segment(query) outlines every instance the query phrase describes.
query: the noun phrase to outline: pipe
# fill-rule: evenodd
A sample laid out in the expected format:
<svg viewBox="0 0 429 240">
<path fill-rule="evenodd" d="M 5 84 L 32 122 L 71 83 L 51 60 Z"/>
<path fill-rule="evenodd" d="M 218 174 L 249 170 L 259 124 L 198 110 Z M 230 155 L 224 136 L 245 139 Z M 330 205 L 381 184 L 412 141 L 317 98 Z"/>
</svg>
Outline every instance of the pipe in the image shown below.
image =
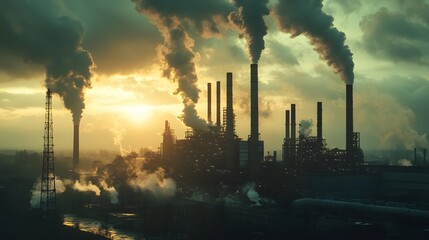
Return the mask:
<svg viewBox="0 0 429 240">
<path fill-rule="evenodd" d="M 221 122 L 221 106 L 220 91 L 221 93 L 220 85 L 220 81 L 217 81 L 216 84 L 216 105 L 216 125 L 219 129 L 220 128 Z"/>
<path fill-rule="evenodd" d="M 213 124 L 212 123 L 211 114 L 211 83 L 208 83 L 207 86 L 207 92 L 208 104 L 207 108 L 208 120 L 209 125 Z"/>
<path fill-rule="evenodd" d="M 77 170 L 79 167 L 79 124 L 74 124 L 74 128 L 73 143 L 73 170 Z"/>
<path fill-rule="evenodd" d="M 258 110 L 258 64 L 252 64 L 250 65 L 251 69 L 251 137 L 254 141 L 258 141 L 259 139 Z"/>
</svg>

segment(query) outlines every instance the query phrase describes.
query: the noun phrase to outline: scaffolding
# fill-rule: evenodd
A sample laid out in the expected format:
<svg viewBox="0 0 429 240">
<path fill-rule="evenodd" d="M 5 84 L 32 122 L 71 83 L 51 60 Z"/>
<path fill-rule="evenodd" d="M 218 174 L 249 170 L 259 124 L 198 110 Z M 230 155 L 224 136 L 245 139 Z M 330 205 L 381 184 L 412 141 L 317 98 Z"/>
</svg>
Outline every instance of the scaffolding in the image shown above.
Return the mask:
<svg viewBox="0 0 429 240">
<path fill-rule="evenodd" d="M 52 107 L 52 94 L 49 88 L 46 93 L 45 114 L 44 137 L 43 164 L 42 171 L 41 184 L 40 207 L 41 211 L 45 213 L 50 213 L 56 211 L 56 192 L 55 183 L 54 160 L 53 130 Z"/>
</svg>

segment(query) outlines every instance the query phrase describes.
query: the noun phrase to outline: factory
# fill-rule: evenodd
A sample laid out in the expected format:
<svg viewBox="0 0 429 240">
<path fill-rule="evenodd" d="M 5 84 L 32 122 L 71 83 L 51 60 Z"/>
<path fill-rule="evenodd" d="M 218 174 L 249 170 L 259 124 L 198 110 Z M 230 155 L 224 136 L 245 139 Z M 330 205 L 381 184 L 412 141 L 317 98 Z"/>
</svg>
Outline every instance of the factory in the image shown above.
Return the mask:
<svg viewBox="0 0 429 240">
<path fill-rule="evenodd" d="M 257 179 L 269 165 L 277 165 L 281 167 L 284 175 L 296 176 L 309 173 L 342 174 L 357 172 L 359 166 L 363 165 L 364 159 L 363 151 L 360 147 L 360 132 L 353 132 L 353 87 L 350 83 L 346 85 L 346 149 L 328 149 L 322 130 L 322 102 L 317 102 L 317 137 L 306 135 L 301 128 L 297 129 L 296 110 L 296 104 L 291 104 L 290 109 L 285 111 L 285 136 L 282 149 L 282 161 L 277 161 L 277 154 L 275 150 L 272 155 L 264 156 L 264 142 L 259 131 L 258 94 L 258 64 L 250 64 L 250 133 L 246 140 L 236 135 L 235 116 L 233 106 L 233 72 L 226 73 L 226 106 L 221 113 L 220 89 L 221 81 L 216 81 L 216 123 L 212 122 L 211 82 L 207 84 L 207 119 L 208 125 L 207 129 L 187 129 L 184 139 L 177 139 L 167 120 L 165 124 L 163 138 L 160 148 L 160 155 L 164 166 L 176 172 L 201 173 L 243 174 L 249 179 Z"/>
</svg>

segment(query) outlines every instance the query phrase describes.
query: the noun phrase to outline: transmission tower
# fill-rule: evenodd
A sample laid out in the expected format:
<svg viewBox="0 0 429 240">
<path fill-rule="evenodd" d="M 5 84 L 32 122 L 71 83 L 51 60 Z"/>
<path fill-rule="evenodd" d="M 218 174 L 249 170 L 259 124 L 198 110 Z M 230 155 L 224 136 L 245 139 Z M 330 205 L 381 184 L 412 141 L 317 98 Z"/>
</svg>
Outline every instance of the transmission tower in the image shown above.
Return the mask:
<svg viewBox="0 0 429 240">
<path fill-rule="evenodd" d="M 49 213 L 55 211 L 56 207 L 56 192 L 55 183 L 54 160 L 53 130 L 52 109 L 52 94 L 49 88 L 46 93 L 45 114 L 44 137 L 43 164 L 42 171 L 41 186 L 40 209 L 45 213 Z"/>
</svg>

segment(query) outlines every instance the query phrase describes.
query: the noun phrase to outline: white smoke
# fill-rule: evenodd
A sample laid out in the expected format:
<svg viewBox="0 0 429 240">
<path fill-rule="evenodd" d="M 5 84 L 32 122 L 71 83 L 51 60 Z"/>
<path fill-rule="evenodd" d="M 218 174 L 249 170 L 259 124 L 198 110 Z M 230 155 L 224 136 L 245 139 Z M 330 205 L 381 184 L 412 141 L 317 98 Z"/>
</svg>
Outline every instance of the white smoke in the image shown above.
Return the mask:
<svg viewBox="0 0 429 240">
<path fill-rule="evenodd" d="M 31 208 L 38 208 L 40 207 L 41 187 L 41 178 L 38 178 L 31 191 L 32 196 L 31 194 L 30 202 Z M 66 187 L 70 180 L 67 179 L 63 180 L 56 176 L 55 179 L 55 183 L 56 193 L 57 195 L 62 193 L 65 191 Z"/>
<path fill-rule="evenodd" d="M 162 168 L 158 168 L 156 171 L 151 173 L 147 171 L 143 170 L 138 170 L 135 172 L 136 176 L 135 178 L 131 178 L 128 183 L 132 187 L 137 190 L 143 191 L 148 190 L 157 196 L 168 196 L 166 197 L 174 196 L 176 192 L 176 184 L 173 179 L 169 178 L 165 178 L 165 170 Z"/>
<path fill-rule="evenodd" d="M 103 181 L 100 181 L 101 188 L 109 194 L 110 202 L 110 203 L 115 204 L 117 204 L 119 202 L 118 197 L 118 193 L 114 187 L 113 186 L 109 187 L 105 180 L 101 180 Z"/>
<path fill-rule="evenodd" d="M 110 130 L 113 134 L 114 135 L 113 140 L 114 145 L 116 145 L 120 148 L 119 149 L 121 155 L 125 155 L 129 153 L 123 147 L 122 142 L 126 131 L 125 129 L 119 122 L 115 121 L 110 129 Z"/>
<path fill-rule="evenodd" d="M 101 191 L 99 187 L 95 185 L 90 181 L 86 182 L 81 180 L 76 180 L 73 185 L 72 188 L 75 190 L 82 192 L 94 192 L 96 196 L 100 196 Z"/>
<path fill-rule="evenodd" d="M 400 159 L 398 162 L 399 165 L 401 166 L 405 166 L 410 167 L 408 166 L 413 166 L 412 162 L 408 159 Z"/>
<path fill-rule="evenodd" d="M 253 202 L 253 205 L 251 206 L 261 206 L 261 202 L 260 204 L 261 198 L 259 194 L 255 189 L 256 185 L 256 183 L 252 182 L 251 183 L 247 183 L 247 184 L 243 186 L 242 191 L 243 189 L 243 193 L 245 193 L 249 199 L 249 200 Z"/>
<path fill-rule="evenodd" d="M 245 184 L 242 189 L 242 191 L 248 198 L 253 204 L 250 206 L 255 206 L 257 207 L 262 205 L 262 204 L 266 205 L 270 205 L 275 203 L 276 202 L 272 199 L 261 197 L 259 193 L 255 190 L 256 186 L 256 184 L 255 182 L 252 182 Z"/>
</svg>

